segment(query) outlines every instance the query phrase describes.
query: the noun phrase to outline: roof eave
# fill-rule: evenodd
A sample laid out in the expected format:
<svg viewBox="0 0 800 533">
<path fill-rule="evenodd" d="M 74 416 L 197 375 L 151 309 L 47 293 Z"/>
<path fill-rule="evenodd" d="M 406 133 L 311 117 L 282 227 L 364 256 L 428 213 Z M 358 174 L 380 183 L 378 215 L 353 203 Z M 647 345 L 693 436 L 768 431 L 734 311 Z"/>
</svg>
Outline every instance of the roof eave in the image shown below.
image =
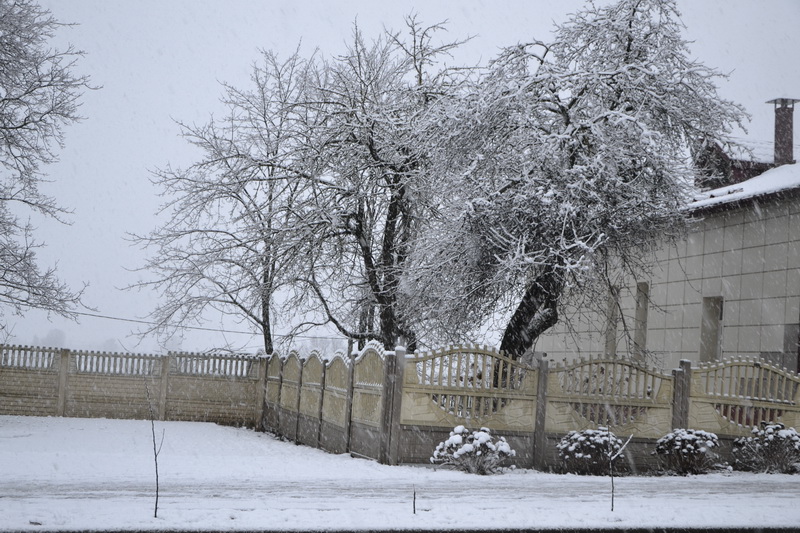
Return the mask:
<svg viewBox="0 0 800 533">
<path fill-rule="evenodd" d="M 744 208 L 757 201 L 770 200 L 774 198 L 787 199 L 800 198 L 800 185 L 794 187 L 771 192 L 758 194 L 744 198 L 728 201 L 724 201 L 692 208 L 691 205 L 687 206 L 689 216 L 694 216 L 706 214 L 711 214 Z"/>
</svg>

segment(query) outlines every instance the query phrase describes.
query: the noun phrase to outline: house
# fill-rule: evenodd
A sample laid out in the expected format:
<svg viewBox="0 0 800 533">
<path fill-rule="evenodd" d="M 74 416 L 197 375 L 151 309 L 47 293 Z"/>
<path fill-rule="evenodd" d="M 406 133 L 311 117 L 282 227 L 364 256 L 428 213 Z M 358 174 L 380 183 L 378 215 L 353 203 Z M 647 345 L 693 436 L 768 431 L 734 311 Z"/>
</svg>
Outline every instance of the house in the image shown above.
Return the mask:
<svg viewBox="0 0 800 533">
<path fill-rule="evenodd" d="M 712 168 L 705 185 L 714 184 L 715 188 L 703 191 L 688 207 L 695 222 L 687 237 L 674 245 L 663 245 L 657 250 L 654 268 L 647 279 L 628 279 L 610 295 L 606 312 L 578 309 L 540 338 L 535 349 L 555 361 L 592 356 L 627 356 L 666 369 L 677 367 L 682 358 L 698 363 L 715 361 L 723 357 L 755 357 L 795 371 L 800 371 L 800 167 L 793 158 L 793 115 L 795 99 L 780 98 L 767 102 L 775 105 L 776 131 L 773 161 L 750 161 L 729 157 L 716 147 L 711 147 L 705 160 Z"/>
</svg>

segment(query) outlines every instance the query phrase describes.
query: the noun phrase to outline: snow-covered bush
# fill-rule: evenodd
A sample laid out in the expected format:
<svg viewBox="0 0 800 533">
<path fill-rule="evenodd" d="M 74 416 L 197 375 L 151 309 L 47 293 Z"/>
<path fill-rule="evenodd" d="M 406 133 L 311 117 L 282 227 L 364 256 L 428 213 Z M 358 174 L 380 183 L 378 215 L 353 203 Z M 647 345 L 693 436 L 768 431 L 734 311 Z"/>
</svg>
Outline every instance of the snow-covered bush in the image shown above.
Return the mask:
<svg viewBox="0 0 800 533">
<path fill-rule="evenodd" d="M 686 429 L 676 429 L 658 440 L 653 454 L 659 456 L 665 470 L 682 475 L 707 473 L 715 464 L 718 457 L 714 450 L 719 447 L 719 442 L 716 434 L 700 430 Z"/>
<path fill-rule="evenodd" d="M 494 437 L 488 428 L 482 428 L 478 431 L 471 431 L 462 426 L 456 426 L 447 440 L 439 443 L 430 459 L 431 463 L 452 466 L 465 472 L 483 475 L 499 473 L 504 462 L 507 458 L 515 456 L 516 452 L 509 446 L 504 437 Z"/>
<path fill-rule="evenodd" d="M 557 446 L 563 467 L 566 472 L 584 475 L 607 475 L 610 470 L 609 462 L 622 448 L 623 442 L 606 428 L 601 427 L 596 430 L 571 431 L 561 439 Z"/>
<path fill-rule="evenodd" d="M 734 465 L 737 469 L 750 471 L 770 473 L 792 473 L 800 471 L 800 434 L 793 428 L 786 428 L 782 423 L 762 423 L 762 429 L 754 428 L 752 437 L 743 437 L 735 440 L 733 450 L 735 461 Z"/>
</svg>

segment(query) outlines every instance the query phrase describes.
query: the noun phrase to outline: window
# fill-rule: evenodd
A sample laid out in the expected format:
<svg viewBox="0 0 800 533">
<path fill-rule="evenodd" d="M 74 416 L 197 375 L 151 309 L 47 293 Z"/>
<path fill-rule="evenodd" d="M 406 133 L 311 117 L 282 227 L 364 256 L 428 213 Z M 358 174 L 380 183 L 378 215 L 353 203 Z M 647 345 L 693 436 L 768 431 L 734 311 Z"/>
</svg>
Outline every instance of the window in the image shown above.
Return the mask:
<svg viewBox="0 0 800 533">
<path fill-rule="evenodd" d="M 649 303 L 649 284 L 646 282 L 638 282 L 637 286 L 635 303 L 636 307 L 635 311 L 634 334 L 634 360 L 643 361 L 646 348 L 647 336 L 647 327 Z"/>
<path fill-rule="evenodd" d="M 702 307 L 702 317 L 700 341 L 700 362 L 711 362 L 720 359 L 721 352 L 723 309 L 723 301 L 722 297 L 704 297 Z"/>
<path fill-rule="evenodd" d="M 615 287 L 611 287 L 609 294 L 607 313 L 607 323 L 605 335 L 605 348 L 604 352 L 606 357 L 612 357 L 616 356 L 617 348 L 617 332 L 619 317 L 619 288 Z"/>
</svg>

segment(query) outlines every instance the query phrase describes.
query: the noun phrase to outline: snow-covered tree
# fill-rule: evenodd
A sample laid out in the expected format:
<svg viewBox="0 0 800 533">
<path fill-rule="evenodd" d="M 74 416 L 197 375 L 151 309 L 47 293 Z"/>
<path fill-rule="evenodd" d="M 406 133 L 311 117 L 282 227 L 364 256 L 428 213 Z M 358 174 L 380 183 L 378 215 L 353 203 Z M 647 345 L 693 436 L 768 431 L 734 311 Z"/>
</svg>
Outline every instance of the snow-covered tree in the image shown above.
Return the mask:
<svg viewBox="0 0 800 533">
<path fill-rule="evenodd" d="M 438 108 L 450 97 L 457 83 L 447 71 L 434 69 L 437 58 L 458 44 L 433 45 L 433 36 L 440 26 L 424 27 L 412 17 L 407 20 L 409 39 L 393 32 L 368 42 L 357 27 L 346 53 L 325 64 L 323 81 L 308 104 L 312 122 L 308 129 L 307 159 L 312 162 L 316 178 L 309 181 L 313 202 L 302 217 L 317 228 L 307 238 L 309 260 L 296 279 L 298 290 L 320 323 L 332 324 L 347 338 L 362 341 L 375 338 L 391 349 L 402 337 L 413 346 L 415 335 L 398 309 L 399 285 L 406 268 L 407 258 L 420 222 L 437 202 L 440 191 L 436 176 L 430 172 L 428 162 L 439 135 Z"/>
<path fill-rule="evenodd" d="M 538 336 L 556 323 L 567 293 L 577 293 L 608 280 L 610 270 L 634 270 L 644 265 L 643 254 L 659 238 L 679 235 L 684 231 L 686 191 L 694 176 L 690 150 L 700 141 L 722 141 L 743 116 L 741 108 L 718 97 L 715 84 L 720 74 L 692 59 L 682 36 L 678 12 L 672 0 L 622 0 L 599 8 L 591 4 L 556 28 L 551 43 L 536 42 L 507 48 L 452 108 L 441 131 L 450 150 L 439 158 L 439 174 L 447 184 L 437 218 L 430 220 L 415 246 L 404 289 L 413 297 L 408 304 L 422 314 L 419 323 L 431 337 L 461 336 L 498 316 L 505 317 L 501 349 L 515 358 L 532 348 Z"/>
<path fill-rule="evenodd" d="M 57 160 L 57 150 L 62 144 L 64 127 L 79 120 L 78 101 L 83 91 L 89 87 L 88 77 L 75 75 L 74 65 L 82 53 L 71 47 L 59 51 L 47 43 L 62 24 L 31 0 L 0 0 L 0 302 L 18 314 L 32 307 L 70 317 L 81 297 L 58 279 L 53 268 L 41 268 L 35 253 L 39 245 L 33 236 L 33 228 L 22 213 L 28 211 L 63 221 L 66 210 L 39 189 L 45 178 L 43 167 Z"/>
</svg>

